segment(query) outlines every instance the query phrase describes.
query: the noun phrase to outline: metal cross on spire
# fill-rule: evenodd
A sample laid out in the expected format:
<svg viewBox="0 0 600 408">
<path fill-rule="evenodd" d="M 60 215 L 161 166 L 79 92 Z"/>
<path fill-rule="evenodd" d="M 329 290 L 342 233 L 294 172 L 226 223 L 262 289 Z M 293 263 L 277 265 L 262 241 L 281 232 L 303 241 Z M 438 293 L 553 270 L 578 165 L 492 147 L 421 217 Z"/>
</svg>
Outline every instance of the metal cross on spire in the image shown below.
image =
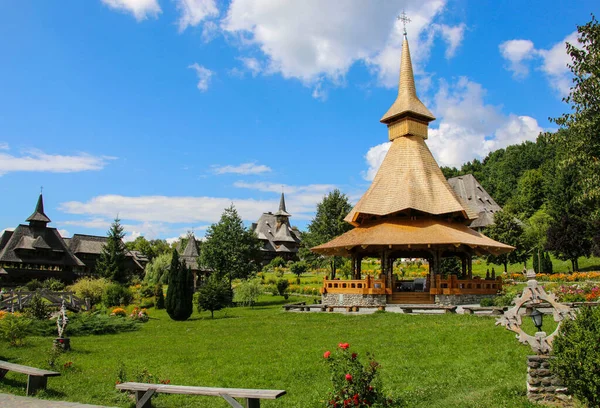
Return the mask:
<svg viewBox="0 0 600 408">
<path fill-rule="evenodd" d="M 397 18 L 399 20 L 403 23 L 403 33 L 405 37 L 407 36 L 406 25 L 406 24 L 411 22 L 411 20 L 406 14 L 404 10 L 403 11 Z"/>
</svg>

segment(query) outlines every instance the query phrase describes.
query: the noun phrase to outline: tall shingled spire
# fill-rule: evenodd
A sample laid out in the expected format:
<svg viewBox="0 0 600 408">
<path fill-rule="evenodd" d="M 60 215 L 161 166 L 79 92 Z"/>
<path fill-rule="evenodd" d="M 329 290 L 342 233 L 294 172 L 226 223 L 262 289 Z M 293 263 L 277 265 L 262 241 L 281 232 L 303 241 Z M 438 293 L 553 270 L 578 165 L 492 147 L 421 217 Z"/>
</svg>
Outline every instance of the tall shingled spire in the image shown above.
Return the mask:
<svg viewBox="0 0 600 408">
<path fill-rule="evenodd" d="M 432 215 L 445 215 L 467 221 L 477 218 L 477 214 L 459 199 L 449 185 L 425 142 L 429 122 L 436 120 L 433 115 L 417 97 L 408 41 L 405 35 L 402 51 L 399 88 L 396 100 L 381 120 L 388 128 L 388 137 L 392 143 L 370 187 L 347 216 L 345 220 L 355 226 L 360 225 L 363 221 L 385 216 L 412 216 L 413 212 Z"/>
<path fill-rule="evenodd" d="M 388 125 L 390 141 L 398 137 L 409 135 L 416 135 L 427 139 L 427 127 L 429 122 L 435 120 L 435 117 L 419 99 L 417 95 L 408 41 L 405 35 L 403 42 L 401 58 L 399 84 L 397 97 L 395 101 L 389 109 L 383 116 L 380 121 Z"/>
<path fill-rule="evenodd" d="M 31 226 L 44 226 L 48 223 L 52 221 L 46 216 L 44 212 L 43 197 L 41 193 L 40 194 L 36 206 L 35 211 L 28 217 L 26 221 L 30 223 Z"/>
<path fill-rule="evenodd" d="M 274 214 L 277 216 L 286 216 L 288 217 L 292 215 L 288 213 L 286 209 L 284 194 L 282 191 L 281 195 L 279 207 L 279 210 Z"/>
</svg>

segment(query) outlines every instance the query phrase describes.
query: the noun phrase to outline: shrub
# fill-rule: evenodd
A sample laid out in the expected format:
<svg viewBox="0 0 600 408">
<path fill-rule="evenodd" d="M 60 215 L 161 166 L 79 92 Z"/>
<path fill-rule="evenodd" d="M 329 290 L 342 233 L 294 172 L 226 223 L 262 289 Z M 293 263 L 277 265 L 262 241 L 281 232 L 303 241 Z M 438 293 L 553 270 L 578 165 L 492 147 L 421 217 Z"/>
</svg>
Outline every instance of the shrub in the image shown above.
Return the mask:
<svg viewBox="0 0 600 408">
<path fill-rule="evenodd" d="M 586 402 L 591 407 L 600 407 L 600 312 L 600 308 L 585 307 L 580 309 L 575 320 L 569 320 L 565 321 L 553 343 L 553 353 L 556 358 L 552 362 L 552 369 L 562 379 L 569 390 L 579 399 Z"/>
<path fill-rule="evenodd" d="M 254 279 L 241 282 L 234 290 L 234 301 L 239 302 L 246 306 L 253 306 L 257 299 L 262 294 L 263 290 L 260 279 Z"/>
<path fill-rule="evenodd" d="M 480 305 L 482 307 L 489 307 L 494 305 L 494 299 L 490 298 L 483 298 L 482 300 L 481 298 Z"/>
<path fill-rule="evenodd" d="M 72 285 L 68 286 L 67 290 L 74 292 L 76 296 L 82 299 L 89 298 L 92 304 L 96 304 L 100 302 L 105 291 L 110 282 L 104 278 L 95 279 L 91 278 L 84 278 L 80 279 Z"/>
<path fill-rule="evenodd" d="M 126 306 L 130 304 L 133 298 L 133 295 L 129 288 L 126 287 L 119 284 L 114 283 L 110 284 L 106 287 L 102 296 L 102 303 L 107 307 L 119 306 L 121 305 Z"/>
<path fill-rule="evenodd" d="M 209 277 L 204 285 L 199 289 L 198 296 L 198 312 L 203 310 L 211 312 L 211 317 L 214 318 L 214 312 L 222 309 L 230 304 L 232 298 L 231 294 L 231 290 L 227 282 L 213 274 Z"/>
<path fill-rule="evenodd" d="M 143 308 L 135 307 L 132 311 L 129 317 L 133 319 L 142 322 L 146 322 L 149 320 L 149 316 L 147 312 L 147 309 Z"/>
<path fill-rule="evenodd" d="M 111 334 L 134 331 L 139 329 L 140 325 L 136 320 L 107 315 L 101 312 L 83 312 L 69 315 L 69 323 L 66 330 L 69 336 L 79 336 Z M 43 336 L 56 337 L 56 320 L 47 320 L 45 321 L 34 321 L 31 330 L 32 334 Z"/>
<path fill-rule="evenodd" d="M 55 278 L 48 278 L 50 279 L 46 279 L 43 283 L 43 288 L 45 288 L 51 291 L 56 291 L 54 292 L 63 291 L 65 287 L 65 284 L 61 281 Z"/>
<path fill-rule="evenodd" d="M 332 389 L 329 394 L 326 401 L 326 406 L 334 408 L 352 406 L 362 407 L 373 406 L 382 407 L 393 406 L 394 402 L 386 398 L 381 392 L 378 377 L 379 364 L 367 352 L 368 364 L 365 366 L 359 361 L 357 353 L 349 352 L 349 343 L 340 343 L 334 354 L 327 350 L 322 357 L 329 366 L 332 385 Z"/>
<path fill-rule="evenodd" d="M 141 297 L 146 298 L 154 296 L 154 286 L 149 286 L 149 285 L 145 283 L 143 284 L 142 284 L 139 291 L 140 291 L 140 293 Z"/>
<path fill-rule="evenodd" d="M 127 313 L 125 309 L 118 307 L 114 309 L 113 309 L 110 316 L 123 317 L 127 316 Z"/>
<path fill-rule="evenodd" d="M 16 314 L 11 314 L 9 313 L 0 320 L 0 338 L 9 342 L 10 345 L 15 346 L 21 346 L 25 344 L 25 339 L 32 322 L 31 320 L 23 316 Z"/>
<path fill-rule="evenodd" d="M 289 286 L 289 281 L 285 279 L 279 279 L 276 284 L 277 290 L 279 295 L 281 296 L 285 296 L 288 288 Z"/>
<path fill-rule="evenodd" d="M 186 266 L 185 262 L 179 260 L 178 252 L 173 250 L 172 260 L 169 272 L 169 284 L 165 304 L 167 312 L 172 320 L 183 321 L 188 319 L 191 315 L 193 311 L 193 278 L 190 269 Z"/>
<path fill-rule="evenodd" d="M 162 284 L 158 283 L 154 288 L 155 306 L 156 309 L 164 309 L 165 307 L 165 300 L 164 295 L 163 288 Z"/>
<path fill-rule="evenodd" d="M 50 313 L 47 303 L 45 302 L 40 294 L 36 292 L 32 297 L 30 301 L 25 309 L 25 314 L 30 317 L 35 319 L 42 320 L 49 319 Z"/>
<path fill-rule="evenodd" d="M 277 256 L 270 261 L 268 265 L 272 269 L 285 267 L 286 265 L 286 263 L 282 257 Z"/>
<path fill-rule="evenodd" d="M 305 261 L 301 261 L 290 264 L 290 268 L 291 272 L 295 274 L 298 278 L 308 270 L 308 266 Z"/>
<path fill-rule="evenodd" d="M 36 279 L 34 279 L 26 283 L 25 287 L 30 291 L 35 291 L 42 288 L 43 286 L 41 282 Z"/>
</svg>

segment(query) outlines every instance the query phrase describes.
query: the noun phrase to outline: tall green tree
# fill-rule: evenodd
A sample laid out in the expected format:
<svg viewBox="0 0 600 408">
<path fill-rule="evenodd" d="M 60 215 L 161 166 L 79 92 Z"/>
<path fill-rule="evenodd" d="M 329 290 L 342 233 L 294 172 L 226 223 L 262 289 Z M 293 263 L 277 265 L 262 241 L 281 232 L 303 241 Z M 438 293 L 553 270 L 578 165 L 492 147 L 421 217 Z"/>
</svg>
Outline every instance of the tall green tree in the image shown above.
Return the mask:
<svg viewBox="0 0 600 408">
<path fill-rule="evenodd" d="M 223 309 L 232 302 L 233 292 L 226 280 L 216 274 L 212 274 L 200 288 L 199 290 L 198 303 L 198 311 L 206 310 L 211 312 L 211 318 L 214 318 L 214 312 Z"/>
<path fill-rule="evenodd" d="M 488 262 L 504 266 L 504 272 L 507 272 L 508 264 L 523 263 L 529 258 L 529 248 L 524 231 L 523 223 L 514 217 L 514 215 L 506 211 L 498 211 L 494 217 L 494 223 L 485 229 L 485 235 L 495 240 L 515 247 L 514 251 L 497 256 L 491 255 L 487 258 Z"/>
<path fill-rule="evenodd" d="M 260 252 L 261 244 L 254 232 L 245 228 L 242 221 L 233 204 L 229 208 L 225 209 L 218 223 L 212 225 L 207 229 L 206 238 L 201 250 L 200 261 L 202 265 L 211 269 L 220 277 L 228 279 L 230 286 L 233 279 L 238 278 L 246 279 L 260 269 Z"/>
<path fill-rule="evenodd" d="M 525 234 L 528 246 L 532 248 L 532 253 L 534 266 L 534 270 L 538 273 L 540 272 L 551 273 L 551 262 L 550 265 L 550 271 L 547 263 L 545 261 L 545 249 L 547 241 L 547 232 L 553 221 L 552 217 L 543 209 L 540 209 L 533 214 L 529 219 L 525 227 Z"/>
<path fill-rule="evenodd" d="M 124 227 L 120 224 L 120 220 L 117 216 L 112 224 L 110 229 L 107 234 L 107 242 L 103 245 L 101 254 L 96 265 L 96 269 L 99 275 L 107 278 L 119 283 L 123 284 L 128 282 L 129 278 L 126 266 L 126 249 L 123 240 L 124 234 Z"/>
<path fill-rule="evenodd" d="M 573 75 L 573 84 L 570 94 L 563 100 L 570 105 L 571 111 L 553 120 L 558 125 L 570 131 L 566 133 L 556 132 L 556 136 L 565 148 L 565 154 L 561 157 L 560 167 L 576 166 L 578 175 L 575 181 L 577 186 L 576 201 L 587 204 L 595 218 L 600 217 L 600 208 L 598 204 L 600 200 L 600 25 L 593 14 L 591 21 L 584 25 L 577 27 L 578 35 L 578 43 L 574 44 L 566 43 L 566 49 L 572 61 L 568 66 Z"/>
<path fill-rule="evenodd" d="M 560 260 L 571 260 L 572 268 L 574 272 L 579 270 L 578 258 L 583 256 L 588 257 L 591 255 L 592 245 L 592 241 L 588 234 L 589 223 L 581 217 L 574 215 L 564 214 L 561 218 L 553 223 L 548 230 L 547 241 L 546 247 Z"/>
<path fill-rule="evenodd" d="M 301 257 L 313 266 L 318 263 L 322 258 L 310 251 L 310 248 L 323 244 L 340 235 L 354 228 L 344 220 L 347 214 L 351 211 L 352 207 L 347 196 L 336 189 L 323 198 L 323 199 L 317 206 L 316 214 L 314 218 L 307 227 L 307 231 L 302 236 Z M 335 278 L 337 268 L 341 265 L 343 261 L 341 257 L 329 257 L 329 265 L 331 269 L 331 279 Z"/>
<path fill-rule="evenodd" d="M 177 250 L 173 250 L 169 274 L 169 282 L 165 304 L 167 312 L 172 319 L 178 321 L 183 321 L 188 319 L 191 315 L 193 311 L 193 277 L 190 270 L 183 261 L 180 261 Z"/>
<path fill-rule="evenodd" d="M 171 249 L 169 245 L 165 240 L 157 239 L 152 240 L 148 240 L 143 236 L 139 236 L 133 241 L 127 242 L 126 245 L 127 249 L 131 250 L 135 250 L 140 252 L 146 256 L 151 261 L 156 257 L 163 254 L 168 253 L 170 254 Z"/>
</svg>

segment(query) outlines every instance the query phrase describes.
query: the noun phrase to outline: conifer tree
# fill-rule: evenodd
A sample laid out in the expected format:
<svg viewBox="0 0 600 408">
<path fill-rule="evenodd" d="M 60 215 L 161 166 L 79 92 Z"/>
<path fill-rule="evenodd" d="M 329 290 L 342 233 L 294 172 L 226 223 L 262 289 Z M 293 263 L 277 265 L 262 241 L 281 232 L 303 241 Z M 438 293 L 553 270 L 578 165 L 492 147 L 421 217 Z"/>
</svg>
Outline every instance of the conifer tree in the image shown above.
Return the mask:
<svg viewBox="0 0 600 408">
<path fill-rule="evenodd" d="M 163 291 L 163 287 L 161 283 L 157 283 L 154 290 L 155 300 L 155 308 L 158 309 L 164 309 L 165 307 L 165 300 Z"/>
<path fill-rule="evenodd" d="M 188 319 L 191 315 L 193 311 L 193 280 L 191 271 L 183 262 L 179 260 L 179 255 L 176 249 L 174 249 L 169 273 L 169 284 L 165 304 L 167 312 L 172 319 L 178 321 L 183 321 Z"/>
<path fill-rule="evenodd" d="M 120 223 L 120 219 L 117 217 L 112 224 L 108 234 L 107 242 L 103 245 L 102 252 L 97 262 L 96 269 L 99 275 L 107 278 L 122 284 L 126 283 L 129 279 L 125 265 L 126 257 L 125 253 L 126 249 L 122 239 L 124 236 L 124 229 Z"/>
</svg>

